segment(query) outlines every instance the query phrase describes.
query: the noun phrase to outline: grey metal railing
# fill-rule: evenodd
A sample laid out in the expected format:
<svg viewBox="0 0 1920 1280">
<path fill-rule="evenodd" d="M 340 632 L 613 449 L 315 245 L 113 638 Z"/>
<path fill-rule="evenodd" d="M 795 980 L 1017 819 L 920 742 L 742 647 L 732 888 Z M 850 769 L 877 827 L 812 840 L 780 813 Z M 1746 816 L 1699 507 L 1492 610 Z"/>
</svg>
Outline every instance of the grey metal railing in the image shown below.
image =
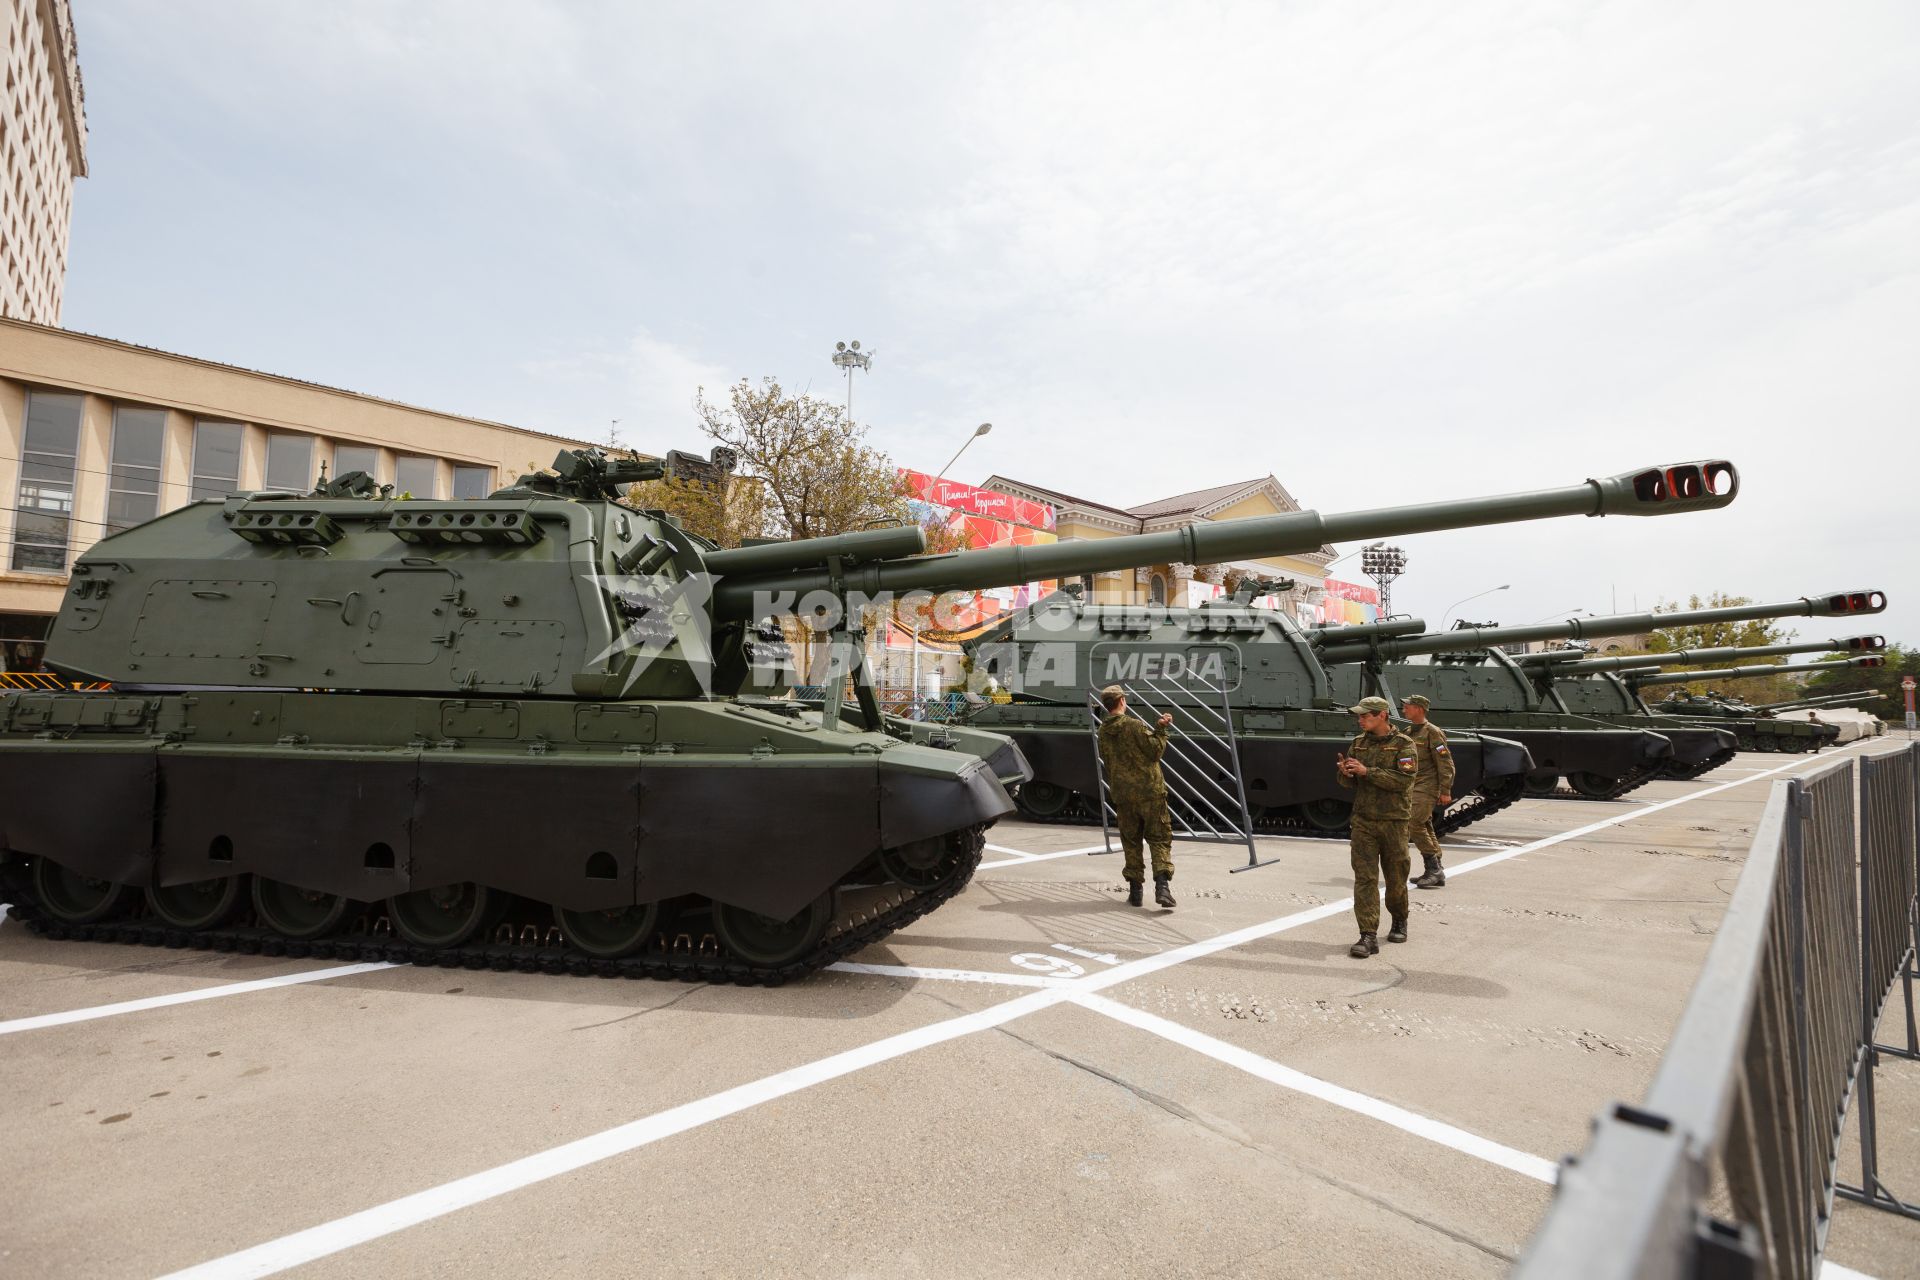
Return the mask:
<svg viewBox="0 0 1920 1280">
<path fill-rule="evenodd" d="M 1897 979 L 1905 984 L 1909 1029 L 1920 851 L 1920 752 L 1909 746 L 1855 763 L 1851 757 L 1774 785 L 1733 896 L 1648 1094 L 1640 1105 L 1614 1104 L 1596 1117 L 1587 1151 L 1563 1162 L 1555 1201 L 1515 1273 L 1524 1277 L 1811 1277 L 1818 1268 L 1836 1192 L 1895 1212 L 1916 1213 L 1877 1181 L 1872 1075 L 1877 1053 L 1903 1052 L 1874 1044 L 1874 1030 Z M 1837 1184 L 1835 1155 L 1851 1103 L 1860 1122 L 1866 1185 L 1852 1190 Z M 1718 1220 L 1703 1207 L 1717 1178 L 1732 1208 L 1729 1220 Z"/>
<path fill-rule="evenodd" d="M 1920 1060 L 1920 1033 L 1916 1029 L 1913 989 L 1916 957 L 1920 955 L 1920 788 L 1920 749 L 1909 748 L 1863 758 L 1860 763 L 1861 819 L 1861 859 L 1859 885 L 1861 943 L 1860 1040 L 1865 1060 L 1859 1073 L 1858 1104 L 1862 1178 L 1858 1185 L 1840 1184 L 1835 1190 L 1844 1198 L 1920 1220 L 1920 1207 L 1904 1202 L 1880 1178 L 1875 1069 L 1881 1056 Z M 1878 1030 L 1897 981 L 1903 992 L 1905 1045 L 1900 1047 L 1878 1043 Z"/>
</svg>

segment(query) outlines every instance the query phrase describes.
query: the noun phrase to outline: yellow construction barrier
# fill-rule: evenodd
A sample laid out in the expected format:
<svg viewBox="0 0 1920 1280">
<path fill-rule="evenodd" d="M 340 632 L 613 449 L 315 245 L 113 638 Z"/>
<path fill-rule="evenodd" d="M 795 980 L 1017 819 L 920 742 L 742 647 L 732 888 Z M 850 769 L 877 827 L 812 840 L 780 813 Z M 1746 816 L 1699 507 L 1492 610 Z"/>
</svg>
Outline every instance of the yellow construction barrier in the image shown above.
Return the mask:
<svg viewBox="0 0 1920 1280">
<path fill-rule="evenodd" d="M 65 691 L 102 691 L 112 688 L 109 684 L 102 682 L 71 683 L 53 674 L 44 672 L 10 672 L 0 674 L 0 690 Z"/>
</svg>

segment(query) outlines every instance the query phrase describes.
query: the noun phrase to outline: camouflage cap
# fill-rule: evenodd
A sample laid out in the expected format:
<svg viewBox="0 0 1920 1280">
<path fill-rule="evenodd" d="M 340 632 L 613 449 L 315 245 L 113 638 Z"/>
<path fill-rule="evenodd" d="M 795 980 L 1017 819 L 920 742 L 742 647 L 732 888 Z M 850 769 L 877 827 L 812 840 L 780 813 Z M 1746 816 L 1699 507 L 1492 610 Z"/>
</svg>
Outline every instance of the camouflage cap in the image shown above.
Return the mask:
<svg viewBox="0 0 1920 1280">
<path fill-rule="evenodd" d="M 1118 684 L 1112 684 L 1101 690 L 1098 696 L 1103 706 L 1110 710 L 1114 708 L 1126 695 L 1122 686 Z"/>
<path fill-rule="evenodd" d="M 1391 713 L 1392 707 L 1385 698 L 1374 696 L 1364 698 L 1357 704 L 1347 709 L 1352 714 Z"/>
<path fill-rule="evenodd" d="M 1418 705 L 1424 709 L 1430 707 L 1430 701 L 1426 695 L 1416 694 L 1402 698 L 1402 705 Z"/>
</svg>

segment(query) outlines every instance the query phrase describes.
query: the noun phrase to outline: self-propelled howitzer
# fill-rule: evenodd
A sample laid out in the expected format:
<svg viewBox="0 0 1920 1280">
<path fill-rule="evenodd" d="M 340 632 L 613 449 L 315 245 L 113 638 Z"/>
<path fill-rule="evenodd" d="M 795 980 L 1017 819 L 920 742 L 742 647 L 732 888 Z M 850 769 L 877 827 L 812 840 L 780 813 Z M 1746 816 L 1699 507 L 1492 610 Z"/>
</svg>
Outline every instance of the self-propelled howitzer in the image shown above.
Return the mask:
<svg viewBox="0 0 1920 1280">
<path fill-rule="evenodd" d="M 1446 728 L 1490 733 L 1524 743 L 1535 761 L 1528 788 L 1533 794 L 1585 799 L 1611 799 L 1663 775 L 1694 777 L 1730 759 L 1738 744 L 1728 732 L 1682 720 L 1605 722 L 1586 709 L 1565 706 L 1546 672 L 1585 655 L 1579 649 L 1509 656 L 1502 646 L 1551 640 L 1591 640 L 1643 632 L 1658 626 L 1703 625 L 1795 616 L 1833 616 L 1880 612 L 1886 606 L 1883 594 L 1869 590 L 1825 593 L 1776 602 L 1659 613 L 1633 613 L 1562 620 L 1511 627 L 1466 627 L 1426 635 L 1347 637 L 1335 628 L 1324 633 L 1318 649 L 1331 666 L 1338 695 L 1427 696 L 1433 716 Z M 1623 696 L 1618 711 L 1629 710 Z"/>
<path fill-rule="evenodd" d="M 1794 753 L 1818 750 L 1839 740 L 1841 730 L 1835 725 L 1791 718 L 1775 718 L 1774 710 L 1804 705 L 1805 699 L 1788 700 L 1777 707 L 1760 707 L 1713 690 L 1703 694 L 1681 690 L 1649 706 L 1659 714 L 1702 718 L 1734 731 L 1742 750 Z M 1838 668 L 1882 666 L 1885 659 L 1872 653 L 1849 659 L 1796 665 L 1760 664 L 1721 669 L 1626 673 L 1623 680 L 1644 702 L 1650 690 L 1670 685 L 1709 681 L 1717 683 L 1780 676 L 1821 675 Z M 1746 652 L 1776 648 L 1766 645 Z"/>
<path fill-rule="evenodd" d="M 1688 709 L 1684 701 L 1648 705 L 1640 693 L 1642 683 L 1683 683 L 1709 679 L 1746 678 L 1814 671 L 1849 665 L 1878 665 L 1883 659 L 1870 654 L 1854 659 L 1796 667 L 1771 664 L 1717 671 L 1676 672 L 1667 675 L 1645 670 L 1637 672 L 1594 671 L 1584 675 L 1560 675 L 1558 667 L 1535 667 L 1531 671 L 1543 686 L 1550 686 L 1554 696 L 1574 710 L 1616 722 L 1671 723 L 1710 723 L 1719 731 L 1732 733 L 1738 750 L 1785 752 L 1815 751 L 1833 740 L 1835 735 L 1821 732 L 1821 726 L 1788 721 L 1757 721 L 1715 713 L 1706 715 L 1704 706 Z M 1699 776 L 1697 772 L 1678 776 Z"/>
<path fill-rule="evenodd" d="M 1756 705 L 1756 710 L 1764 714 L 1772 715 L 1792 711 L 1826 708 L 1849 708 L 1854 704 L 1884 699 L 1888 695 L 1882 691 L 1857 690 Z"/>
<path fill-rule="evenodd" d="M 1251 816 L 1263 830 L 1297 828 L 1332 834 L 1346 829 L 1351 793 L 1339 788 L 1329 761 L 1351 740 L 1352 720 L 1317 653 L 1330 638 L 1382 640 L 1425 629 L 1417 620 L 1394 620 L 1322 631 L 1303 629 L 1281 611 L 1252 608 L 1249 600 L 1217 601 L 1196 608 L 1088 603 L 1062 593 L 1011 614 L 966 644 L 977 676 L 992 675 L 1012 697 L 970 709 L 968 724 L 1006 734 L 1016 740 L 1035 772 L 1018 797 L 1024 816 L 1047 821 L 1097 821 L 1098 778 L 1087 733 L 1088 699 L 1106 683 L 1132 684 L 1143 671 L 1202 670 L 1208 657 L 1219 662 L 1218 680 L 1228 689 L 1237 744 L 1233 749 L 1202 736 L 1183 751 L 1212 758 L 1223 775 L 1237 766 Z M 1456 802 L 1435 820 L 1441 831 L 1455 829 L 1516 799 L 1531 761 L 1512 741 L 1466 732 L 1453 739 Z M 1184 549 L 1163 542 L 1161 554 L 1205 559 L 1253 554 L 1246 550 L 1209 545 Z M 1307 526 L 1318 536 L 1377 536 L 1365 524 L 1326 525 L 1316 516 Z M 1451 523 L 1474 522 L 1476 504 L 1456 503 Z M 1201 525 L 1180 532 L 1204 539 L 1221 527 Z M 1556 510 L 1579 510 L 1575 495 L 1563 492 Z M 1169 678 L 1166 693 L 1179 704 L 1178 678 Z M 1115 539 L 1090 545 L 1103 550 L 1130 539 Z"/>
<path fill-rule="evenodd" d="M 1017 749 L 997 735 L 903 723 L 882 715 L 857 660 L 852 713 L 756 695 L 757 676 L 785 654 L 769 615 L 891 591 L 969 589 L 1153 563 L 1310 551 L 1328 537 L 1371 536 L 1560 514 L 1655 514 L 1723 506 L 1738 492 L 1733 468 L 1718 462 L 1654 469 L 1541 493 L 1324 517 L 1312 512 L 1104 542 L 926 557 L 916 528 L 723 550 L 618 496 L 627 484 L 671 474 L 712 482 L 727 465 L 674 454 L 663 465 L 569 449 L 552 471 L 473 501 L 396 501 L 351 475 L 310 494 L 268 491 L 190 505 L 100 541 L 76 563 L 46 657 L 63 675 L 115 683 L 109 692 L 11 693 L 0 699 L 0 855 L 6 894 L 32 926 L 64 936 L 731 981 L 781 981 L 845 956 L 957 894 L 977 864 L 986 827 L 1013 808 L 1006 788 L 1028 776 Z M 840 609 L 833 642 L 857 655 L 856 609 Z"/>
</svg>

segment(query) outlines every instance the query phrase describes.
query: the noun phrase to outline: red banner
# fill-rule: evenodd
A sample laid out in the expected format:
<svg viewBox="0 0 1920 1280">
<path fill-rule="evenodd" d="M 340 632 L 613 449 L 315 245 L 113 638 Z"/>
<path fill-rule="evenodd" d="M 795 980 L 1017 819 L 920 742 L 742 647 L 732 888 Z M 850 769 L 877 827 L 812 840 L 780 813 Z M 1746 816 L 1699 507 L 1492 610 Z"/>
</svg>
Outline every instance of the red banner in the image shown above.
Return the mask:
<svg viewBox="0 0 1920 1280">
<path fill-rule="evenodd" d="M 1050 505 L 995 491 L 978 488 L 947 479 L 903 468 L 900 472 L 912 498 L 956 511 L 1048 531 L 1055 529 L 1055 509 Z"/>
</svg>

